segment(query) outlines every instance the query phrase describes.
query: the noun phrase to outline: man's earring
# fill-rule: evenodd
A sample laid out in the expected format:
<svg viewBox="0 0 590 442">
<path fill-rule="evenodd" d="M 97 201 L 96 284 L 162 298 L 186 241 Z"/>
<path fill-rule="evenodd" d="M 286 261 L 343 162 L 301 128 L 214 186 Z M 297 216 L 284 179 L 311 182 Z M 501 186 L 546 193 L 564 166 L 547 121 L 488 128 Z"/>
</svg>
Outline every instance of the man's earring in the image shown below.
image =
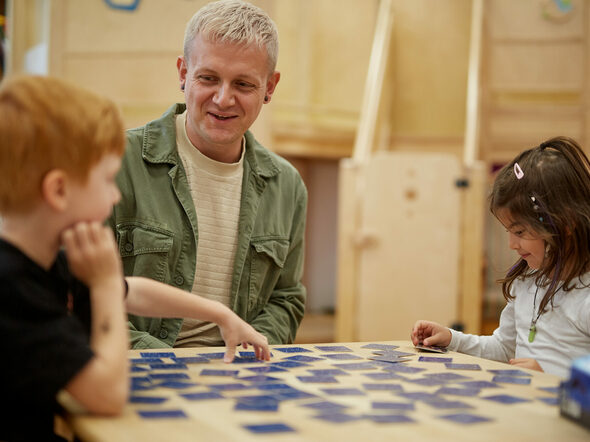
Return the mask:
<svg viewBox="0 0 590 442">
<path fill-rule="evenodd" d="M 183 82 L 180 87 L 181 91 L 184 91 L 185 89 L 185 85 Z"/>
<path fill-rule="evenodd" d="M 269 102 L 269 97 L 267 94 L 264 98 L 264 102 L 267 103 Z"/>
</svg>

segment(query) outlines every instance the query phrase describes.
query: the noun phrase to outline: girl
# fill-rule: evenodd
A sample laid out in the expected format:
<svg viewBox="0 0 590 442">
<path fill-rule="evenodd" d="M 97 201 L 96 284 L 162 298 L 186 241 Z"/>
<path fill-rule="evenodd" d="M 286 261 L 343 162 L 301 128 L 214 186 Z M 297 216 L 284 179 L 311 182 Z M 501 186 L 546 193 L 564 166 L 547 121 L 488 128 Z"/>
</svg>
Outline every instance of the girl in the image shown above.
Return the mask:
<svg viewBox="0 0 590 442">
<path fill-rule="evenodd" d="M 447 346 L 452 350 L 566 377 L 573 359 L 590 353 L 590 162 L 580 147 L 574 140 L 564 137 L 556 137 L 522 153 L 500 171 L 495 180 L 490 198 L 490 210 L 509 232 L 509 246 L 519 254 L 520 258 L 500 282 L 507 304 L 501 315 L 499 326 L 490 337 L 464 334 L 429 321 L 417 321 L 410 336 L 414 344 Z"/>
</svg>

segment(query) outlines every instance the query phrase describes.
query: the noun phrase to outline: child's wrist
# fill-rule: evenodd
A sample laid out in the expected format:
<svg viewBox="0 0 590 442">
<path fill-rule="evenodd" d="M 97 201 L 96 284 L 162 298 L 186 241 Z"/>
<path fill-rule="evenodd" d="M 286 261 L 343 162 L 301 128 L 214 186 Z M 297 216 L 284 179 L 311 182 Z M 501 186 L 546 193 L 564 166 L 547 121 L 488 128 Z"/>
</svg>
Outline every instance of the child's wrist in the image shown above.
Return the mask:
<svg viewBox="0 0 590 442">
<path fill-rule="evenodd" d="M 447 331 L 448 341 L 446 343 L 445 347 L 447 347 L 451 344 L 453 336 L 452 330 L 449 328 L 447 328 L 446 331 Z"/>
<path fill-rule="evenodd" d="M 97 280 L 90 283 L 89 288 L 93 290 L 99 291 L 104 294 L 115 294 L 123 300 L 125 289 L 124 280 L 121 275 L 117 275 L 104 278 L 97 278 Z"/>
<path fill-rule="evenodd" d="M 224 328 L 230 323 L 232 318 L 234 314 L 228 307 L 216 301 L 211 301 L 215 304 L 212 310 L 212 322 L 216 323 L 219 327 Z"/>
</svg>

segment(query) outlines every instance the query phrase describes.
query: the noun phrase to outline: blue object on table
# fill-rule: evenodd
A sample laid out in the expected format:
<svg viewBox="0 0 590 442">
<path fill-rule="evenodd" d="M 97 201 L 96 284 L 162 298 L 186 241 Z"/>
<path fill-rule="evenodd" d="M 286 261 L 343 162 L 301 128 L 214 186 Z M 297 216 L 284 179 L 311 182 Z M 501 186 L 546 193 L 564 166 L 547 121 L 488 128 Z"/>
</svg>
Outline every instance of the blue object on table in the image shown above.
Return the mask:
<svg viewBox="0 0 590 442">
<path fill-rule="evenodd" d="M 590 429 L 590 355 L 573 360 L 569 380 L 563 381 L 560 385 L 560 411 L 561 415 L 571 419 Z"/>
</svg>

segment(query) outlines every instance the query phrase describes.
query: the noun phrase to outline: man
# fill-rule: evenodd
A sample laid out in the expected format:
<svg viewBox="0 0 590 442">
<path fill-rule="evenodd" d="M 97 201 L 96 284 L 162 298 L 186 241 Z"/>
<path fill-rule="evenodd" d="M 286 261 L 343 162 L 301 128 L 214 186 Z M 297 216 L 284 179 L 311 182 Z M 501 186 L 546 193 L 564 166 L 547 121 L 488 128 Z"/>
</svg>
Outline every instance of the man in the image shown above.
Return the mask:
<svg viewBox="0 0 590 442">
<path fill-rule="evenodd" d="M 147 276 L 223 303 L 267 337 L 270 344 L 292 343 L 303 315 L 306 292 L 302 280 L 307 192 L 299 174 L 288 162 L 261 146 L 248 130 L 257 117 L 263 104 L 270 101 L 281 74 L 275 70 L 278 51 L 278 38 L 275 25 L 264 11 L 245 2 L 231 0 L 211 3 L 199 10 L 188 23 L 185 34 L 183 55 L 177 61 L 180 88 L 184 93 L 186 104 L 175 104 L 160 118 L 127 133 L 127 148 L 121 172 L 117 178 L 123 196 L 109 221 L 117 236 L 125 274 Z M 133 348 L 149 348 L 224 345 L 216 324 L 194 320 L 148 318 L 129 315 Z"/>
</svg>

